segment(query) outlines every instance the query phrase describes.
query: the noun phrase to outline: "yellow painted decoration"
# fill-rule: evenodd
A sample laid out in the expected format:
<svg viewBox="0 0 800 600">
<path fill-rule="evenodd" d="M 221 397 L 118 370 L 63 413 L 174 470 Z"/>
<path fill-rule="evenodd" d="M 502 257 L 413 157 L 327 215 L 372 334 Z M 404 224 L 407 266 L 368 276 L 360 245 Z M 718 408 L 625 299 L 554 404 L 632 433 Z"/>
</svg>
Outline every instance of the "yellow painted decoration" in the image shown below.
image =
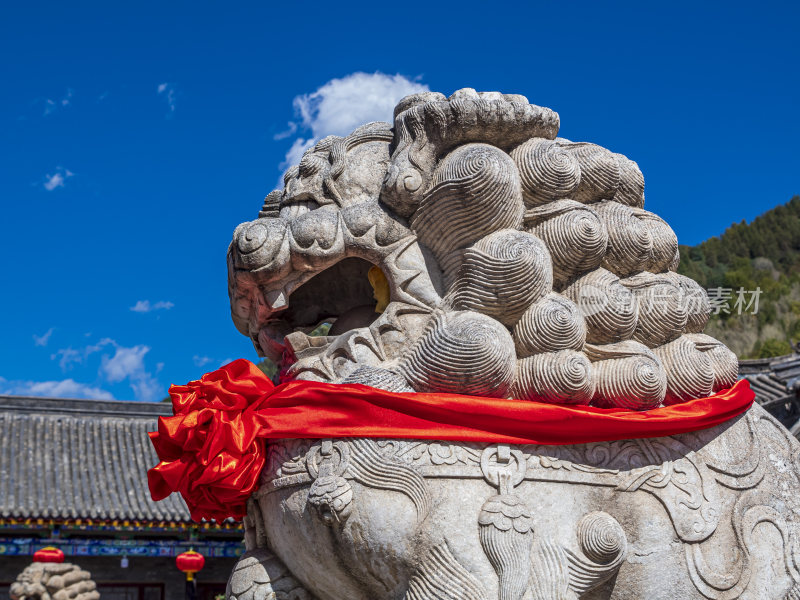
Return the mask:
<svg viewBox="0 0 800 600">
<path fill-rule="evenodd" d="M 382 270 L 378 266 L 373 266 L 368 272 L 367 276 L 373 289 L 373 297 L 377 302 L 374 312 L 383 313 L 390 301 L 390 289 L 388 280 Z"/>
</svg>

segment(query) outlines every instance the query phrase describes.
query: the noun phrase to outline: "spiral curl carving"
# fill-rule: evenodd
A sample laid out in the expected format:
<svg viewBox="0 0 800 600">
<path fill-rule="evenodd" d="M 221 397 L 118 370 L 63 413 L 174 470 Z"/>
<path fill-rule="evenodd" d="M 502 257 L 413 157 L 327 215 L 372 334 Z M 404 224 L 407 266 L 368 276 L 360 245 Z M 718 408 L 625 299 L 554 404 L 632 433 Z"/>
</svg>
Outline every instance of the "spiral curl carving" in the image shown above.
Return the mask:
<svg viewBox="0 0 800 600">
<path fill-rule="evenodd" d="M 619 165 L 620 175 L 620 184 L 618 190 L 614 196 L 614 200 L 622 204 L 634 207 L 643 208 L 645 199 L 644 194 L 645 183 L 644 177 L 637 163 L 620 154 L 615 154 Z"/>
<path fill-rule="evenodd" d="M 632 338 L 652 348 L 668 342 L 676 338 L 682 334 L 687 321 L 687 312 L 685 303 L 682 298 L 680 289 L 671 279 L 648 272 L 644 272 L 621 280 L 622 284 L 632 292 L 637 299 L 638 315 L 637 325 Z"/>
<path fill-rule="evenodd" d="M 653 242 L 651 254 L 645 268 L 649 271 L 657 273 L 676 269 L 680 259 L 678 240 L 676 235 L 670 226 L 660 217 L 643 209 L 634 208 L 634 214 L 647 227 Z"/>
<path fill-rule="evenodd" d="M 430 248 L 440 263 L 449 254 L 474 242 L 488 234 L 503 229 L 519 229 L 522 223 L 523 206 L 517 169 L 509 156 L 498 148 L 485 144 L 467 144 L 456 149 L 442 160 L 434 175 L 431 188 L 423 197 L 411 220 L 411 227 L 418 235 L 421 242 Z"/>
<path fill-rule="evenodd" d="M 595 382 L 590 361 L 584 354 L 571 350 L 563 350 L 558 352 L 543 353 L 518 360 L 516 378 L 513 388 L 513 397 L 521 399 L 543 401 L 556 404 L 564 404 L 585 405 L 591 403 L 595 390 Z"/>
<path fill-rule="evenodd" d="M 586 324 L 576 304 L 567 298 L 556 293 L 550 293 L 527 309 L 514 327 L 512 334 L 518 359 L 536 354 L 570 349 L 581 350 L 586 340 Z"/>
<path fill-rule="evenodd" d="M 714 376 L 713 392 L 717 392 L 721 390 L 729 388 L 734 385 L 738 378 L 738 370 L 739 364 L 737 356 L 721 342 L 710 336 L 703 334 L 687 334 L 685 337 L 693 343 L 697 349 L 704 353 L 710 360 Z"/>
<path fill-rule="evenodd" d="M 570 278 L 599 266 L 606 252 L 608 243 L 608 233 L 604 224 L 591 208 L 573 200 L 560 200 L 528 210 L 523 217 L 528 231 L 538 236 L 546 244 L 552 260 L 554 281 L 557 287 L 563 287 Z"/>
<path fill-rule="evenodd" d="M 653 240 L 647 225 L 638 219 L 632 208 L 613 201 L 608 201 L 592 206 L 604 223 L 608 232 L 609 240 L 606 254 L 602 262 L 602 266 L 622 278 L 645 269 L 651 260 L 653 252 Z"/>
<path fill-rule="evenodd" d="M 596 511 L 585 515 L 578 524 L 577 535 L 579 547 L 588 558 L 596 563 L 607 564 L 614 561 L 627 551 L 627 539 L 620 523 L 610 515 L 604 512 Z"/>
<path fill-rule="evenodd" d="M 672 272 L 668 272 L 663 275 L 668 278 L 680 288 L 681 292 L 681 299 L 686 308 L 687 316 L 687 321 L 684 330 L 687 333 L 701 333 L 705 327 L 709 320 L 712 308 L 706 291 L 694 280 L 688 277 Z"/>
<path fill-rule="evenodd" d="M 620 283 L 619 278 L 603 268 L 599 268 L 579 278 L 564 290 L 563 294 L 577 305 L 585 320 L 587 331 L 586 341 L 593 344 L 606 344 L 629 339 L 635 331 L 638 319 L 636 299 L 630 291 Z"/>
<path fill-rule="evenodd" d="M 400 371 L 417 392 L 449 392 L 494 397 L 506 397 L 513 382 L 515 370 L 515 357 L 511 335 L 503 325 L 490 317 L 472 311 L 456 311 L 435 314 L 423 334 L 401 365 Z"/>
<path fill-rule="evenodd" d="M 620 186 L 620 167 L 616 156 L 610 151 L 595 144 L 587 143 L 576 143 L 558 140 L 560 144 L 571 152 L 579 164 L 581 177 L 579 185 L 570 197 L 582 203 L 590 203 L 614 198 Z"/>
<path fill-rule="evenodd" d="M 663 364 L 667 374 L 667 391 L 664 402 L 666 406 L 697 398 L 707 397 L 712 394 L 714 383 L 714 370 L 710 359 L 707 354 L 697 349 L 694 343 L 684 335 L 677 339 L 653 350 Z"/>
<path fill-rule="evenodd" d="M 288 268 L 290 260 L 287 233 L 287 222 L 281 219 L 259 219 L 254 221 L 243 223 L 236 228 L 230 250 L 234 258 L 236 268 L 253 271 L 266 267 L 275 268 L 284 266 Z"/>
<path fill-rule="evenodd" d="M 641 343 L 630 341 L 597 346 L 587 344 L 585 350 L 588 357 L 592 360 L 596 389 L 593 404 L 604 407 L 627 408 L 637 410 L 648 410 L 659 406 L 665 398 L 667 387 L 667 375 L 658 357 L 649 349 Z"/>
<path fill-rule="evenodd" d="M 366 365 L 362 365 L 355 370 L 343 379 L 341 383 L 345 384 L 352 383 L 366 385 L 374 388 L 381 389 L 393 392 L 412 392 L 414 391 L 402 376 L 392 371 L 377 367 Z"/>
<path fill-rule="evenodd" d="M 491 316 L 508 326 L 513 326 L 531 303 L 541 298 L 552 289 L 553 281 L 550 256 L 543 242 L 534 235 L 516 230 L 506 229 L 488 235 L 464 251 L 457 279 L 446 300 L 454 308 L 460 310 L 471 310 Z"/>
<path fill-rule="evenodd" d="M 522 193 L 526 206 L 533 207 L 557 199 L 569 198 L 578 187 L 581 180 L 581 171 L 578 161 L 572 153 L 560 146 L 557 142 L 541 138 L 532 138 L 511 151 L 511 156 L 519 169 L 522 186 Z"/>
</svg>

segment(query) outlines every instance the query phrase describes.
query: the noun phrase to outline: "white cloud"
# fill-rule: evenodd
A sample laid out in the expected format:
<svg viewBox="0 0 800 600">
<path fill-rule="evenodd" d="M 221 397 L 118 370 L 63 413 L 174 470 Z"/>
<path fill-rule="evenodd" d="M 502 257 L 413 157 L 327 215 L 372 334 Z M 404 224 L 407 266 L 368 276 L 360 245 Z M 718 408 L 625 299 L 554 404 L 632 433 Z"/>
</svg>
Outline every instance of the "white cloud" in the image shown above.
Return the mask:
<svg viewBox="0 0 800 600">
<path fill-rule="evenodd" d="M 136 399 L 140 401 L 149 402 L 158 401 L 166 395 L 165 391 L 157 380 L 149 373 L 145 373 L 140 376 L 132 379 L 131 384 Z"/>
<path fill-rule="evenodd" d="M 111 383 L 118 383 L 127 379 L 130 383 L 136 399 L 142 401 L 153 401 L 158 399 L 162 393 L 161 384 L 145 369 L 144 356 L 150 351 L 150 347 L 141 345 L 126 347 L 115 344 L 115 352 L 114 356 L 104 355 L 101 362 L 100 373 Z"/>
<path fill-rule="evenodd" d="M 214 359 L 206 356 L 193 355 L 193 360 L 194 364 L 198 367 L 202 367 L 214 361 Z"/>
<path fill-rule="evenodd" d="M 48 191 L 52 191 L 60 187 L 64 187 L 66 179 L 75 175 L 70 171 L 61 167 L 57 167 L 55 173 L 46 175 L 42 186 Z"/>
<path fill-rule="evenodd" d="M 73 365 L 85 363 L 89 356 L 112 346 L 114 351 L 113 355 L 107 353 L 102 355 L 99 373 L 108 382 L 113 384 L 128 380 L 136 399 L 142 401 L 159 400 L 162 394 L 162 386 L 151 373 L 147 371 L 144 360 L 145 356 L 151 350 L 149 346 L 141 345 L 130 347 L 121 346 L 111 338 L 103 338 L 97 343 L 78 350 L 71 347 L 59 350 L 50 357 L 54 360 L 59 358 L 59 364 L 63 371 L 71 369 Z M 157 372 L 163 369 L 163 363 L 158 363 Z"/>
<path fill-rule="evenodd" d="M 54 360 L 60 357 L 59 361 L 59 365 L 63 372 L 72 368 L 73 364 L 79 364 L 83 362 L 85 357 L 83 353 L 70 347 L 66 348 L 60 349 L 55 353 L 51 355 L 51 360 Z"/>
<path fill-rule="evenodd" d="M 170 113 L 174 113 L 175 109 L 176 94 L 176 90 L 174 84 L 169 83 L 165 82 L 158 85 L 157 88 L 157 94 L 164 97 L 169 109 Z"/>
<path fill-rule="evenodd" d="M 10 381 L 0 378 L 0 394 L 25 396 L 48 397 L 79 398 L 88 399 L 111 400 L 114 398 L 111 393 L 100 388 L 77 382 L 72 379 L 68 379 L 57 381 Z"/>
<path fill-rule="evenodd" d="M 356 72 L 341 78 L 330 80 L 313 93 L 300 95 L 294 98 L 293 105 L 300 123 L 290 123 L 288 135 L 278 134 L 276 140 L 295 134 L 294 127 L 311 133 L 295 139 L 280 168 L 285 168 L 299 161 L 303 151 L 325 136 L 334 135 L 344 136 L 360 125 L 373 121 L 392 122 L 394 108 L 398 101 L 407 95 L 430 90 L 428 86 L 399 75 Z"/>
<path fill-rule="evenodd" d="M 174 303 L 167 301 L 159 301 L 151 304 L 150 300 L 138 300 L 134 306 L 130 307 L 130 310 L 134 312 L 145 313 L 160 310 L 168 310 L 174 307 Z"/>
<path fill-rule="evenodd" d="M 87 346 L 82 349 L 76 349 L 69 347 L 60 349 L 51 355 L 51 360 L 59 359 L 59 365 L 63 372 L 70 370 L 75 365 L 84 363 L 89 356 L 101 350 L 107 346 L 112 345 L 116 346 L 116 342 L 109 338 L 103 338 L 96 344 Z"/>
<path fill-rule="evenodd" d="M 293 135 L 297 130 L 297 123 L 293 122 L 288 122 L 286 130 L 278 133 L 273 136 L 273 139 L 277 141 L 278 140 L 284 139 Z"/>
<path fill-rule="evenodd" d="M 116 383 L 124 380 L 144 371 L 144 357 L 150 350 L 149 346 L 138 345 L 130 348 L 117 345 L 114 356 L 104 355 L 102 361 L 101 372 L 109 382 Z"/>
<path fill-rule="evenodd" d="M 36 346 L 41 346 L 43 347 L 47 345 L 50 338 L 54 331 L 54 328 L 51 328 L 41 336 L 33 335 L 33 339 Z"/>
</svg>

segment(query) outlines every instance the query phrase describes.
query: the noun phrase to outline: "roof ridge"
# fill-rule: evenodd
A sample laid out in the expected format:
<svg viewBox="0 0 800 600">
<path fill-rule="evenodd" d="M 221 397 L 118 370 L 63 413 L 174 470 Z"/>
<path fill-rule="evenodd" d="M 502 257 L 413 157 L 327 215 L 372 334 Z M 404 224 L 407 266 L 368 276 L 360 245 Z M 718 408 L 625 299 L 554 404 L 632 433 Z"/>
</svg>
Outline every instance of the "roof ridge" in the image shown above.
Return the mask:
<svg viewBox="0 0 800 600">
<path fill-rule="evenodd" d="M 58 398 L 48 398 L 24 396 L 12 396 L 0 395 L 0 411 L 23 412 L 29 414 L 36 413 L 95 416 L 114 416 L 122 418 L 133 417 L 143 417 L 172 416 L 172 411 L 171 403 L 161 402 L 156 403 L 150 402 L 107 400 L 93 400 Z"/>
</svg>

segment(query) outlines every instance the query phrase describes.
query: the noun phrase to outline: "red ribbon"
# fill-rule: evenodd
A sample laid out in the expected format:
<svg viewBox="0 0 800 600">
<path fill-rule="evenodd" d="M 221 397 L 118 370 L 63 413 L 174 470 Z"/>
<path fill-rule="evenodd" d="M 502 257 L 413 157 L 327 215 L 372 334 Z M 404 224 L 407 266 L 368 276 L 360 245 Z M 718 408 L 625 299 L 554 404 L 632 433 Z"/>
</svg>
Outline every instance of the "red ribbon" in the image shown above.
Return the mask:
<svg viewBox="0 0 800 600">
<path fill-rule="evenodd" d="M 178 490 L 183 496 L 194 520 L 240 518 L 245 514 L 245 501 L 254 492 L 266 458 L 266 440 L 284 438 L 330 438 L 353 437 L 430 439 L 498 443 L 559 445 L 666 436 L 713 427 L 746 412 L 755 398 L 746 379 L 715 395 L 648 411 L 558 405 L 541 402 L 434 393 L 393 393 L 358 384 L 330 384 L 297 380 L 276 386 L 251 362 L 240 359 L 203 376 L 200 380 L 169 388 L 175 417 L 159 417 L 158 431 L 149 434 L 161 462 L 147 473 L 152 499 L 159 500 Z"/>
</svg>

